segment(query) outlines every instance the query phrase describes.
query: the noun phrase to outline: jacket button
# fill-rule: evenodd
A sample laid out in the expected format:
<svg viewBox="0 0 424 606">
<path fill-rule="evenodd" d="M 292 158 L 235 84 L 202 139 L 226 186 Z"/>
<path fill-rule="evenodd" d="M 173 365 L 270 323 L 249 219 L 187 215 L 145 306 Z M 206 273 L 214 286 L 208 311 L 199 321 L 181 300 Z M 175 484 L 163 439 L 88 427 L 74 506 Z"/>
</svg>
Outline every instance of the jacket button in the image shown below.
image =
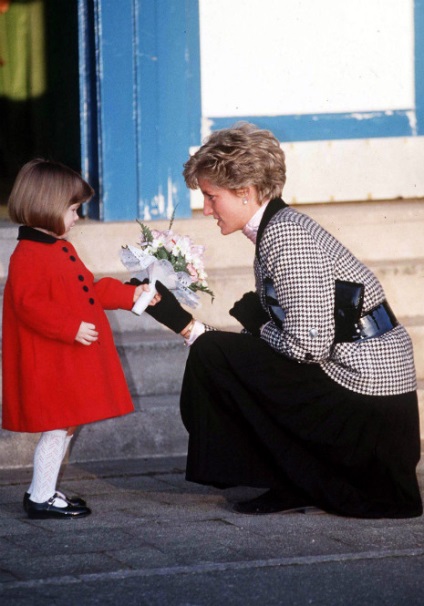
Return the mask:
<svg viewBox="0 0 424 606">
<path fill-rule="evenodd" d="M 84 276 L 82 275 L 78 275 L 78 280 L 83 282 L 84 280 Z"/>
<path fill-rule="evenodd" d="M 66 246 L 63 246 L 62 249 L 66 254 L 69 250 Z"/>
<path fill-rule="evenodd" d="M 84 292 L 88 292 L 89 290 L 88 286 L 85 285 L 82 287 Z"/>
<path fill-rule="evenodd" d="M 75 262 L 76 260 L 75 256 L 72 255 L 69 257 L 72 262 Z"/>
<path fill-rule="evenodd" d="M 95 302 L 93 298 L 90 298 L 89 301 L 89 302 L 92 306 Z"/>
<path fill-rule="evenodd" d="M 313 360 L 313 356 L 312 354 L 308 352 L 308 353 L 305 354 L 305 359 L 308 360 Z"/>
</svg>

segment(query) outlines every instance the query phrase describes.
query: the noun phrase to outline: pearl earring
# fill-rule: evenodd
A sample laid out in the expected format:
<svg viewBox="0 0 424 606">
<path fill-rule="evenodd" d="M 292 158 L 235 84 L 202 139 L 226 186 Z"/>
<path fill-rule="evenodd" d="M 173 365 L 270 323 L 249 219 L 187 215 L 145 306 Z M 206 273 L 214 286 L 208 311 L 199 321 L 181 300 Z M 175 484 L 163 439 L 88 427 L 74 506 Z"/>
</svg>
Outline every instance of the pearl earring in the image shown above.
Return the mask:
<svg viewBox="0 0 424 606">
<path fill-rule="evenodd" d="M 246 199 L 245 197 L 242 201 L 243 205 L 247 205 L 248 201 L 247 197 Z"/>
</svg>

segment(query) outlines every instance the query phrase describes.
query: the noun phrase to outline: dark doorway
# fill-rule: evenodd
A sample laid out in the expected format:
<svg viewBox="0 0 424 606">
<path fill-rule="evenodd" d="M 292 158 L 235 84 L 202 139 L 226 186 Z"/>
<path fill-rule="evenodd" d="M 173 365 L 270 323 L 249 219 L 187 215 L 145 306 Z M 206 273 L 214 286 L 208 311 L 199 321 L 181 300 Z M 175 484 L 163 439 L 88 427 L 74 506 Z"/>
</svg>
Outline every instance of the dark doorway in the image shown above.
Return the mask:
<svg viewBox="0 0 424 606">
<path fill-rule="evenodd" d="M 78 59 L 78 0 L 0 0 L 0 203 L 5 205 L 13 181 L 20 167 L 32 157 L 39 156 L 55 159 L 80 170 L 79 82 Z"/>
</svg>

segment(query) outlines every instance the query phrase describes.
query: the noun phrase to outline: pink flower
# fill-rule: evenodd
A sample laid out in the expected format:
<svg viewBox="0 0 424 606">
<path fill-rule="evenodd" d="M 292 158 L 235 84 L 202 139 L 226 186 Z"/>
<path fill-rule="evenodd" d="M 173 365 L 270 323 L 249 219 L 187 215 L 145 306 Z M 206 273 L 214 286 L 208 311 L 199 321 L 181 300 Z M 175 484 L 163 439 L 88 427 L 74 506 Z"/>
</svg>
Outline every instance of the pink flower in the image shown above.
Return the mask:
<svg viewBox="0 0 424 606">
<path fill-rule="evenodd" d="M 193 282 L 197 282 L 198 278 L 199 278 L 198 274 L 196 270 L 192 264 L 187 264 L 187 268 L 186 266 L 187 271 L 192 278 Z"/>
</svg>

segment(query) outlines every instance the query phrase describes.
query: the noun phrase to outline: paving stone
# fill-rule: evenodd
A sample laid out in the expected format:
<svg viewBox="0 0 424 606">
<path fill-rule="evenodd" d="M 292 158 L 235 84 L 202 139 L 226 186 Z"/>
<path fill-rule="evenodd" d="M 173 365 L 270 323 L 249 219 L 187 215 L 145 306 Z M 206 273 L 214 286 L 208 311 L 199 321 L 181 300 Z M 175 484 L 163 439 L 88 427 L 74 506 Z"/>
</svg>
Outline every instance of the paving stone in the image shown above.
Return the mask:
<svg viewBox="0 0 424 606">
<path fill-rule="evenodd" d="M 184 478 L 184 457 L 175 458 L 100 461 L 66 466 L 61 484 L 73 493 L 87 495 L 94 514 L 80 520 L 28 520 L 20 502 L 29 477 L 25 470 L 0 471 L 0 604 L 37 606 L 114 605 L 123 603 L 127 606 L 231 606 L 265 604 L 272 606 L 305 606 L 309 604 L 327 606 L 378 606 L 421 605 L 424 592 L 424 526 L 421 518 L 401 520 L 363 520 L 342 518 L 326 514 L 295 514 L 263 516 L 242 516 L 232 511 L 230 503 L 258 494 L 259 490 L 239 487 L 222 491 L 186 482 Z M 422 486 L 424 467 L 421 463 L 419 477 Z"/>
</svg>

